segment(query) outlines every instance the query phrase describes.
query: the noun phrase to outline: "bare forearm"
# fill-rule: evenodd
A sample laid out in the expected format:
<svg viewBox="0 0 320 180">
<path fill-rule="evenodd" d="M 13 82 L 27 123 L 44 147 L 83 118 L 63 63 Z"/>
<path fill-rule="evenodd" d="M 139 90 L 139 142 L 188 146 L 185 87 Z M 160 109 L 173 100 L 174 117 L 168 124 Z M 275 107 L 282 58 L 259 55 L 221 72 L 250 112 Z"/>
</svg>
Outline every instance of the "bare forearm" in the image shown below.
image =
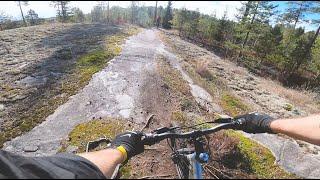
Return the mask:
<svg viewBox="0 0 320 180">
<path fill-rule="evenodd" d="M 273 121 L 270 126 L 271 126 L 272 131 L 276 133 L 281 133 L 300 140 L 306 141 L 313 144 L 320 145 L 320 114 L 316 114 L 318 115 L 314 115 L 306 117 L 290 119 L 281 119 Z"/>
<path fill-rule="evenodd" d="M 107 178 L 111 178 L 112 175 L 115 169 L 118 164 L 122 163 L 124 158 L 120 151 L 119 151 L 115 149 L 107 149 L 103 150 L 94 152 L 78 154 L 78 155 L 87 159 L 96 165 L 106 177 Z"/>
</svg>

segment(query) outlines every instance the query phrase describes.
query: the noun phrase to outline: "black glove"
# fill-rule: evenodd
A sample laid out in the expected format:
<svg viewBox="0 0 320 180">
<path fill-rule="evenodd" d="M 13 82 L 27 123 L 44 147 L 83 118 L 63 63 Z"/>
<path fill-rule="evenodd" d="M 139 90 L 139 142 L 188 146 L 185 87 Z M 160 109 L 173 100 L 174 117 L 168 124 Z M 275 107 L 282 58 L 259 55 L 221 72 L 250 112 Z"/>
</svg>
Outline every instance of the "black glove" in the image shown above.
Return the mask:
<svg viewBox="0 0 320 180">
<path fill-rule="evenodd" d="M 271 122 L 274 120 L 273 118 L 268 115 L 264 114 L 257 113 L 255 112 L 256 113 L 243 114 L 245 115 L 238 116 L 234 118 L 235 120 L 239 121 L 240 125 L 238 125 L 237 129 L 242 130 L 245 132 L 250 133 L 273 133 L 270 127 Z"/>
<path fill-rule="evenodd" d="M 119 147 L 121 148 L 122 146 L 125 150 L 127 155 L 125 162 L 131 158 L 132 157 L 143 152 L 144 150 L 144 146 L 141 141 L 141 138 L 143 134 L 140 132 L 125 132 L 125 133 L 117 135 L 115 138 L 111 143 L 111 147 L 119 149 Z M 121 152 L 121 149 L 120 150 Z"/>
</svg>

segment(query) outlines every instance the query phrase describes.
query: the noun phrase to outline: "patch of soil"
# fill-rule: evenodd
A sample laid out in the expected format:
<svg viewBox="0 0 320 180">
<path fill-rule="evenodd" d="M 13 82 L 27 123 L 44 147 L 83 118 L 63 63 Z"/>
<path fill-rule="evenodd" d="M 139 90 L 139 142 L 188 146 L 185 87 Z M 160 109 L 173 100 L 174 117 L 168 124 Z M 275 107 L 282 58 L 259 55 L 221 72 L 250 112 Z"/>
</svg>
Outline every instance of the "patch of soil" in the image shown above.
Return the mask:
<svg viewBox="0 0 320 180">
<path fill-rule="evenodd" d="M 176 98 L 173 97 L 173 93 L 164 82 L 162 78 L 159 74 L 159 64 L 157 64 L 157 71 L 153 73 L 148 73 L 147 78 L 145 82 L 141 88 L 142 90 L 141 103 L 144 108 L 144 111 L 148 114 L 153 114 L 155 115 L 150 122 L 150 125 L 143 131 L 147 132 L 154 129 L 165 126 L 170 126 L 171 122 L 171 114 L 174 109 L 180 108 Z M 164 141 L 160 143 L 146 148 L 144 153 L 133 158 L 130 162 L 132 169 L 131 178 L 139 178 L 143 177 L 154 178 L 172 178 L 177 178 L 175 167 L 170 157 L 171 151 L 167 144 L 168 143 Z"/>
</svg>

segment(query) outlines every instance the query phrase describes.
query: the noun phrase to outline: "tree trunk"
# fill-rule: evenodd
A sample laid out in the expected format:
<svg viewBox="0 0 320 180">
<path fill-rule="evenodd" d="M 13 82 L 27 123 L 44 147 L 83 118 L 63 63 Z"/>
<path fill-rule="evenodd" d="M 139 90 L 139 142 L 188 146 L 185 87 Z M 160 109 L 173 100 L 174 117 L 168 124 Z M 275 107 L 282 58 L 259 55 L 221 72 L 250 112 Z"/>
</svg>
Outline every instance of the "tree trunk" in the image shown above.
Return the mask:
<svg viewBox="0 0 320 180">
<path fill-rule="evenodd" d="M 244 41 L 242 45 L 242 48 L 245 46 L 248 40 L 249 35 L 252 27 L 251 26 L 254 22 L 257 12 L 257 8 L 258 10 L 259 3 L 258 3 L 255 9 L 254 15 L 251 20 L 249 29 L 247 33 Z"/>
<path fill-rule="evenodd" d="M 320 23 L 319 26 L 314 36 L 310 42 L 307 48 L 306 54 L 308 54 L 311 50 L 311 49 L 317 38 L 319 34 L 320 28 Z"/>
<path fill-rule="evenodd" d="M 296 17 L 294 25 L 294 30 L 296 26 L 296 25 L 299 20 L 300 15 L 301 15 L 302 4 L 301 2 L 299 9 L 299 13 Z"/>
<path fill-rule="evenodd" d="M 243 22 L 247 17 L 249 15 L 250 7 L 250 6 L 252 2 L 250 1 L 248 1 L 246 5 L 245 11 L 241 21 Z"/>
<path fill-rule="evenodd" d="M 109 2 L 108 0 L 107 13 L 107 21 L 108 25 L 110 21 L 110 15 L 109 6 Z"/>
<path fill-rule="evenodd" d="M 157 16 L 157 5 L 158 1 L 156 1 L 155 11 L 154 20 L 154 24 L 156 24 Z"/>
<path fill-rule="evenodd" d="M 65 22 L 65 8 L 63 3 L 61 0 L 61 8 L 62 18 L 62 22 Z"/>
<path fill-rule="evenodd" d="M 134 7 L 132 7 L 132 14 L 131 23 L 134 24 Z"/>
<path fill-rule="evenodd" d="M 242 48 L 244 48 L 248 40 L 250 32 L 252 27 L 251 26 L 254 22 L 257 12 L 257 11 L 259 4 L 260 3 L 258 3 L 255 9 L 254 14 L 254 15 L 251 20 L 249 29 L 248 30 L 244 41 L 242 45 Z M 238 54 L 237 60 L 239 60 L 239 59 L 242 55 L 242 51 L 240 48 L 239 56 Z"/>
<path fill-rule="evenodd" d="M 31 15 L 31 24 L 34 25 L 35 24 L 34 21 L 33 15 Z"/>
<path fill-rule="evenodd" d="M 17 1 L 19 2 L 19 5 L 22 17 L 23 21 L 25 26 L 27 26 L 27 24 L 25 20 L 23 12 L 21 6 L 21 1 Z"/>
</svg>

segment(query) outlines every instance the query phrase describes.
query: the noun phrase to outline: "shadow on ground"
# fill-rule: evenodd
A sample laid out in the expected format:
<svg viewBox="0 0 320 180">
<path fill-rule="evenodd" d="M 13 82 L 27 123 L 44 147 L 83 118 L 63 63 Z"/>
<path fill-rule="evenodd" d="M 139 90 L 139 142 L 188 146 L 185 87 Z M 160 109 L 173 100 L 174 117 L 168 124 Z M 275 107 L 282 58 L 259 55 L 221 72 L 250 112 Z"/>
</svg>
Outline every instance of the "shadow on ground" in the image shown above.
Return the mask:
<svg viewBox="0 0 320 180">
<path fill-rule="evenodd" d="M 43 116 L 41 108 L 48 105 L 55 109 L 55 104 L 62 100 L 64 96 L 70 96 L 70 89 L 66 89 L 64 85 L 69 82 L 75 72 L 77 59 L 82 55 L 95 50 L 104 49 L 106 45 L 106 37 L 120 32 L 122 28 L 117 26 L 108 26 L 104 24 L 60 24 L 56 25 L 50 25 L 48 34 L 36 40 L 38 42 L 32 42 L 32 36 L 27 36 L 31 39 L 26 39 L 25 44 L 21 44 L 14 39 L 14 34 L 18 31 L 8 32 L 7 37 L 13 39 L 7 40 L 10 44 L 9 45 L 17 47 L 26 46 L 29 40 L 32 47 L 25 53 L 21 52 L 20 57 L 14 58 L 21 63 L 27 60 L 29 64 L 18 73 L 14 74 L 7 72 L 3 72 L 5 79 L 1 79 L 3 86 L 0 87 L 1 96 L 0 103 L 4 108 L 0 109 L 0 133 L 8 131 L 13 131 L 8 134 L 0 134 L 2 140 L 11 138 L 21 131 L 26 130 L 38 123 L 36 119 L 28 119 L 31 113 L 40 113 L 32 116 Z M 29 32 L 25 33 L 23 28 L 19 29 L 20 33 L 26 36 L 27 33 L 36 35 L 39 30 L 43 26 L 39 26 L 39 29 L 33 29 L 33 33 Z M 39 57 L 33 56 L 31 60 L 27 53 L 35 55 L 39 53 Z M 56 98 L 58 102 L 49 101 Z M 20 130 L 12 130 L 21 126 Z M 3 57 L 6 61 L 8 55 Z M 10 69 L 10 67 L 6 67 L 3 69 Z M 2 63 L 5 66 L 11 66 L 6 64 Z M 31 123 L 24 123 L 29 120 Z M 27 31 L 32 29 L 24 29 Z"/>
</svg>

